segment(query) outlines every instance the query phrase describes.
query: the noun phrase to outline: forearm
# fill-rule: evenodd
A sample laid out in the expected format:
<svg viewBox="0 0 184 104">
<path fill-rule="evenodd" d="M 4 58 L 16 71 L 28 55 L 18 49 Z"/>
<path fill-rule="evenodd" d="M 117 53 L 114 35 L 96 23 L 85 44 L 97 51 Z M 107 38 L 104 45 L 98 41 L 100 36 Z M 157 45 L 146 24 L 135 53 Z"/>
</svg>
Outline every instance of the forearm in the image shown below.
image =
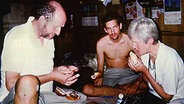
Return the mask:
<svg viewBox="0 0 184 104">
<path fill-rule="evenodd" d="M 147 73 L 145 74 L 147 79 L 157 93 L 159 95 L 165 100 L 167 101 L 171 100 L 173 96 L 166 93 L 161 85 L 157 82 L 156 81 L 151 75 L 150 73 Z"/>
<path fill-rule="evenodd" d="M 5 76 L 5 78 L 6 82 L 5 80 L 6 84 L 6 87 L 8 91 L 15 85 L 16 81 L 20 78 L 20 74 L 15 72 L 7 71 L 5 73 L 6 78 Z"/>
<path fill-rule="evenodd" d="M 51 71 L 51 72 L 47 74 L 40 75 L 36 76 L 39 78 L 41 84 L 48 83 L 46 82 L 54 81 L 54 78 L 52 74 L 54 74 L 52 72 L 54 71 Z M 58 67 L 54 67 L 53 70 L 57 68 Z"/>
<path fill-rule="evenodd" d="M 37 76 L 39 79 L 41 84 L 43 84 L 54 80 L 54 78 L 51 78 L 53 77 L 49 74 L 51 73 L 47 74 Z"/>
<path fill-rule="evenodd" d="M 136 91 L 138 89 L 141 82 L 142 77 L 140 76 L 133 82 L 132 87 L 133 85 L 135 89 L 136 87 Z"/>
<path fill-rule="evenodd" d="M 148 87 L 145 81 L 144 80 L 142 75 L 140 75 L 140 77 L 135 80 L 133 84 L 136 88 L 138 90 L 147 90 L 148 88 Z"/>
<path fill-rule="evenodd" d="M 102 77 L 104 73 L 104 65 L 102 64 L 103 65 L 99 65 L 97 71 L 100 72 L 100 73 Z"/>
<path fill-rule="evenodd" d="M 139 85 L 138 89 L 141 90 L 147 90 L 148 89 L 147 80 L 145 80 L 145 77 L 143 73 L 139 78 L 138 80 L 139 84 Z"/>
<path fill-rule="evenodd" d="M 98 70 L 96 71 L 100 72 L 101 75 L 103 75 L 104 71 L 102 70 Z"/>
<path fill-rule="evenodd" d="M 99 50 L 101 49 L 98 49 L 97 54 L 97 63 L 98 61 L 97 66 L 97 71 L 101 73 L 102 77 L 104 73 L 104 54 Z"/>
</svg>

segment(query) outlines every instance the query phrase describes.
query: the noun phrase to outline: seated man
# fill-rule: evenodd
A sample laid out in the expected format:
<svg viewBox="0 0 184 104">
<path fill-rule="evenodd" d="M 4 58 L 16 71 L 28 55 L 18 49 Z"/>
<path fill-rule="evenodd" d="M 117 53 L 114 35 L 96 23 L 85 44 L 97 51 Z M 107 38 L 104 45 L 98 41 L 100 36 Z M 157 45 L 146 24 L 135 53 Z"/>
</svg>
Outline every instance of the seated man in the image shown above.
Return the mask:
<svg viewBox="0 0 184 104">
<path fill-rule="evenodd" d="M 53 37 L 56 35 L 60 35 L 61 27 L 65 26 L 66 18 L 66 14 L 63 7 L 58 2 L 54 1 L 48 1 L 41 6 L 38 10 L 36 15 L 33 17 L 29 17 L 28 21 L 24 24 L 16 26 L 13 28 L 6 34 L 2 54 L 1 80 L 2 84 L 0 88 L 0 104 L 13 104 L 11 103 L 19 104 L 38 104 L 42 104 L 51 99 L 43 98 L 46 96 L 41 92 L 47 92 L 52 93 L 52 84 L 54 80 L 60 83 L 68 86 L 76 82 L 79 76 L 77 73 L 75 76 L 75 72 L 78 71 L 78 68 L 73 66 L 67 66 L 53 67 L 54 50 L 54 46 Z"/>
<path fill-rule="evenodd" d="M 89 96 L 104 96 L 117 95 L 120 93 L 127 94 L 131 94 L 138 93 L 138 87 L 142 78 L 141 75 L 138 74 L 132 71 L 128 66 L 128 61 L 129 53 L 134 49 L 132 49 L 130 41 L 127 35 L 121 32 L 122 26 L 119 15 L 115 13 L 108 13 L 104 18 L 104 29 L 107 34 L 98 41 L 96 48 L 97 52 L 98 68 L 98 72 L 101 74 L 94 80 L 94 84 L 86 84 L 83 89 L 83 93 Z M 106 69 L 104 73 L 104 63 L 106 62 L 107 69 Z"/>
</svg>

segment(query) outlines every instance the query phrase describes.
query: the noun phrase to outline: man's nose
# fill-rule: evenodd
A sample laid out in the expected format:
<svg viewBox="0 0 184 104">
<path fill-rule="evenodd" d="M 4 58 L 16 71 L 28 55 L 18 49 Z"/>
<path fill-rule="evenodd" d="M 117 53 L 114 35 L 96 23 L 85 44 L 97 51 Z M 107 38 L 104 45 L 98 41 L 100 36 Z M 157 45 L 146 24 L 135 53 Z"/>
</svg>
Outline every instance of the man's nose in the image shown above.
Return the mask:
<svg viewBox="0 0 184 104">
<path fill-rule="evenodd" d="M 115 29 L 113 28 L 111 28 L 111 33 L 114 34 L 115 33 Z"/>
<path fill-rule="evenodd" d="M 60 28 L 56 28 L 55 33 L 58 37 L 59 36 L 61 31 L 61 26 Z"/>
<path fill-rule="evenodd" d="M 137 49 L 137 46 L 134 42 L 133 44 L 133 48 L 136 49 Z"/>
</svg>

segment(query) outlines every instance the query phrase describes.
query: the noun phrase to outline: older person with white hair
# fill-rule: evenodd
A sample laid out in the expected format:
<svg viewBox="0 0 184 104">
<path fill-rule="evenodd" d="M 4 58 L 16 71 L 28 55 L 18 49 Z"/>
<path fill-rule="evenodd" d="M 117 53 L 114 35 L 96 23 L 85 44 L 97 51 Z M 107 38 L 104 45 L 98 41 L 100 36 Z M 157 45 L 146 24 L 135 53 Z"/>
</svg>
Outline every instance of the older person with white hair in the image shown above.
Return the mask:
<svg viewBox="0 0 184 104">
<path fill-rule="evenodd" d="M 170 47 L 159 41 L 159 32 L 156 23 L 151 19 L 143 17 L 144 18 L 138 18 L 133 20 L 130 25 L 128 31 L 128 35 L 131 40 L 133 43 L 133 48 L 135 49 L 138 56 L 142 57 L 136 61 L 138 62 L 134 63 L 130 58 L 129 63 L 129 67 L 136 72 L 142 73 L 144 77 L 144 80 L 148 83 L 149 89 L 149 93 L 139 95 L 140 98 L 143 98 L 147 100 L 146 104 L 162 104 L 166 103 L 175 104 L 184 104 L 184 66 L 183 61 L 182 59 L 174 49 Z"/>
</svg>

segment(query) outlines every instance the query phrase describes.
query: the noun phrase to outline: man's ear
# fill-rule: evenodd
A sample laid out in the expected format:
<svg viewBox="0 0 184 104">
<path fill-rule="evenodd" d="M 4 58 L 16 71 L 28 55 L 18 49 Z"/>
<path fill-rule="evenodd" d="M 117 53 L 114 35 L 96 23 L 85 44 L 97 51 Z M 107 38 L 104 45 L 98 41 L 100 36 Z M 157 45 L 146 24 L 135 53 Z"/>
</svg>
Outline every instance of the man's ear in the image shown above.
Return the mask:
<svg viewBox="0 0 184 104">
<path fill-rule="evenodd" d="M 153 38 L 149 38 L 151 39 L 148 39 L 147 44 L 153 44 L 154 42 Z"/>
<path fill-rule="evenodd" d="M 122 28 L 122 23 L 120 23 L 120 31 Z"/>
<path fill-rule="evenodd" d="M 47 22 L 45 17 L 44 16 L 40 16 L 38 20 L 43 23 L 46 23 Z"/>
<path fill-rule="evenodd" d="M 107 30 L 104 26 L 104 30 L 107 34 Z"/>
<path fill-rule="evenodd" d="M 39 19 L 40 20 L 45 20 L 45 17 L 44 16 L 40 16 Z"/>
</svg>

